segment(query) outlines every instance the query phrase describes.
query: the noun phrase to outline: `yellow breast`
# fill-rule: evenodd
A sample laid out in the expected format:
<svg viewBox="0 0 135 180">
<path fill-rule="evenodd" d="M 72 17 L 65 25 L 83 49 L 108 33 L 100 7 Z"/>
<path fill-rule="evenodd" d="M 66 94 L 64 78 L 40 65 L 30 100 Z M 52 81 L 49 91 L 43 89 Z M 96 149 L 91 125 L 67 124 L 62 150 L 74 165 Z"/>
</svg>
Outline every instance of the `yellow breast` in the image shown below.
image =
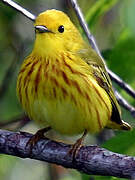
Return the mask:
<svg viewBox="0 0 135 180">
<path fill-rule="evenodd" d="M 93 77 L 91 73 L 90 68 L 87 64 L 80 59 L 77 59 L 77 64 L 76 61 L 72 61 L 73 58 L 77 58 L 72 55 L 63 53 L 58 59 L 53 59 L 49 60 L 49 56 L 45 59 L 40 58 L 30 55 L 24 62 L 22 66 L 18 77 L 17 84 L 17 93 L 20 101 L 24 109 L 32 119 L 43 126 L 51 126 L 52 128 L 60 133 L 69 135 L 81 133 L 86 129 L 90 132 L 94 133 L 99 131 L 106 126 L 107 122 L 110 120 L 112 108 L 109 98 L 105 91 L 98 85 L 96 81 Z"/>
</svg>

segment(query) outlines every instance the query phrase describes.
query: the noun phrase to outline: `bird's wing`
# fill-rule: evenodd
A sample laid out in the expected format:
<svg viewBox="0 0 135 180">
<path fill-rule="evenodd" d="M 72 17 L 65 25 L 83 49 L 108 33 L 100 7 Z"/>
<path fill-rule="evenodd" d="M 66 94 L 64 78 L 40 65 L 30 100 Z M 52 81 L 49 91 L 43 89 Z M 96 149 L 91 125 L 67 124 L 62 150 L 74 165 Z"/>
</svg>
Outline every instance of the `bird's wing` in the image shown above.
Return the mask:
<svg viewBox="0 0 135 180">
<path fill-rule="evenodd" d="M 106 69 L 105 65 L 103 61 L 91 47 L 89 48 L 88 48 L 81 50 L 78 52 L 80 57 L 90 66 L 93 72 L 92 73 L 94 77 L 99 85 L 101 87 L 105 90 L 109 97 L 111 101 L 112 106 L 112 110 L 111 121 L 116 123 L 117 124 L 121 125 L 123 124 L 123 120 L 121 118 L 121 111 L 118 103 L 115 96 L 112 88 L 112 84 L 109 76 Z M 127 127 L 124 126 L 123 129 L 125 128 L 126 129 Z"/>
</svg>

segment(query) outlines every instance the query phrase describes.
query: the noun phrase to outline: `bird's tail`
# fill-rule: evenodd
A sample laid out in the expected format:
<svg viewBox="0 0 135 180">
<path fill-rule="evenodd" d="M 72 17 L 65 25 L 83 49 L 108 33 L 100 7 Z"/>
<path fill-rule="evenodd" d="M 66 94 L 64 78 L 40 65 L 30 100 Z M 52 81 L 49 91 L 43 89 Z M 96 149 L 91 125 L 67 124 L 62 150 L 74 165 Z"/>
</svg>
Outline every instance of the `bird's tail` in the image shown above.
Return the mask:
<svg viewBox="0 0 135 180">
<path fill-rule="evenodd" d="M 109 122 L 107 125 L 107 128 L 115 129 L 122 130 L 131 130 L 132 128 L 128 123 L 122 120 L 121 119 L 121 124 L 118 124 L 114 122 L 110 121 Z"/>
</svg>

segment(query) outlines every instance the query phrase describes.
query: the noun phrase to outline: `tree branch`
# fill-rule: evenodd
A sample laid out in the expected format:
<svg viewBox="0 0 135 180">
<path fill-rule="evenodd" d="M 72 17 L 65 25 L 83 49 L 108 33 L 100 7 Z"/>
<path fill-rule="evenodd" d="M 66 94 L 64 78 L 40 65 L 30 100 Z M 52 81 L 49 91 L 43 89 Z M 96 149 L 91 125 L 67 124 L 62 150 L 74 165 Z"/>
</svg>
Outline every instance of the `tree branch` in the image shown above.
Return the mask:
<svg viewBox="0 0 135 180">
<path fill-rule="evenodd" d="M 19 5 L 15 2 L 11 0 L 1 0 L 2 2 L 11 7 L 18 11 L 22 14 L 28 18 L 33 21 L 35 21 L 36 17 L 36 16 L 31 13 L 21 6 Z"/>
<path fill-rule="evenodd" d="M 29 140 L 32 136 L 33 135 L 25 132 L 13 132 L 4 130 L 0 130 L 0 153 L 2 154 L 6 154 L 15 156 L 23 158 L 29 158 L 61 165 L 67 168 L 72 168 L 90 175 L 102 175 L 119 177 L 124 178 L 134 178 L 135 176 L 135 157 L 128 156 L 119 154 L 118 153 L 114 153 L 103 148 L 101 148 L 95 145 L 96 146 L 82 146 L 78 153 L 75 160 L 73 161 L 71 156 L 69 152 L 71 145 L 66 144 L 54 141 L 51 140 L 46 138 L 39 141 L 38 142 L 31 150 L 29 146 L 26 147 L 26 145 Z"/>
<path fill-rule="evenodd" d="M 115 73 L 108 69 L 108 72 L 110 76 L 111 80 L 118 84 L 121 88 L 125 90 L 128 94 L 134 98 L 135 98 L 135 91 L 126 83 L 117 75 Z"/>
<path fill-rule="evenodd" d="M 121 94 L 117 92 L 119 91 L 114 90 L 115 94 L 116 97 L 119 104 L 124 108 L 129 111 L 134 118 L 135 118 L 135 108 L 128 103 L 121 95 Z"/>
</svg>

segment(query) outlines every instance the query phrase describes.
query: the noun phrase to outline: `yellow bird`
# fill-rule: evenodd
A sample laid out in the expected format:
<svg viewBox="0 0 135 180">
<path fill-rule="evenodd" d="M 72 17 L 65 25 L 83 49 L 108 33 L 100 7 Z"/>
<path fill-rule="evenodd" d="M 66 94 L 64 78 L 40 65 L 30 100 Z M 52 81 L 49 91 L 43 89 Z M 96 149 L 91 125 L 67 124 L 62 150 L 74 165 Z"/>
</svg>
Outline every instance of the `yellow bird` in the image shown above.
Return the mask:
<svg viewBox="0 0 135 180">
<path fill-rule="evenodd" d="M 74 144 L 73 148 L 77 149 L 79 147 L 87 133 L 98 133 L 106 127 L 108 128 L 126 130 L 130 130 L 132 127 L 121 119 L 121 111 L 113 91 L 111 81 L 106 70 L 105 65 L 101 58 L 97 54 L 82 38 L 79 32 L 66 14 L 53 8 L 52 10 L 48 10 L 42 13 L 37 17 L 34 25 L 35 29 L 36 37 L 33 49 L 30 55 L 24 60 L 19 73 L 17 81 L 17 93 L 19 100 L 28 116 L 44 128 L 38 131 L 31 139 L 31 143 L 34 143 L 44 135 L 47 130 L 53 129 L 62 134 L 69 135 L 74 135 L 83 133 L 83 136 Z"/>
</svg>

